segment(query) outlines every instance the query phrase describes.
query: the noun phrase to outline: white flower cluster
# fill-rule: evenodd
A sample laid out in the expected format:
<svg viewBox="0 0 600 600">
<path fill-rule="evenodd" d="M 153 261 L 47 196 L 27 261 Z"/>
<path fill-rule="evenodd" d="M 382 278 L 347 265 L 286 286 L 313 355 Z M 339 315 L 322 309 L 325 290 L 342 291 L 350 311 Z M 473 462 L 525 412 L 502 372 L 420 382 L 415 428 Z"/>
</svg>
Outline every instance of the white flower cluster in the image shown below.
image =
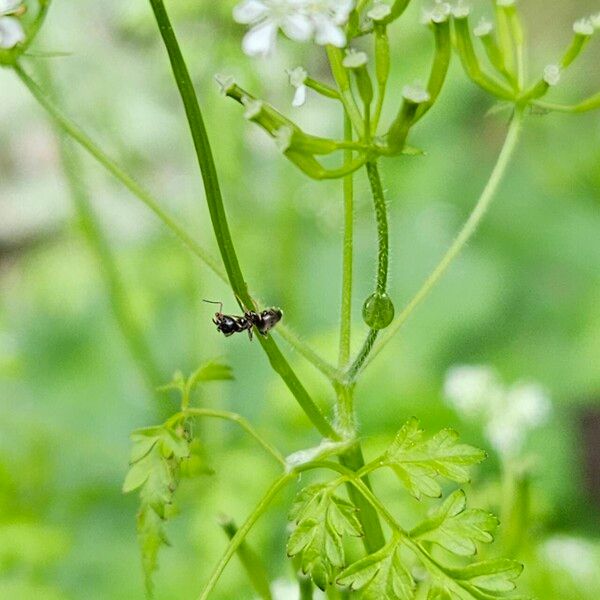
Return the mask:
<svg viewBox="0 0 600 600">
<path fill-rule="evenodd" d="M 540 546 L 539 550 L 542 558 L 554 569 L 558 567 L 568 572 L 578 582 L 583 583 L 598 574 L 598 553 L 596 547 L 586 539 L 561 535 L 549 538 Z"/>
<path fill-rule="evenodd" d="M 504 459 L 518 455 L 522 449 L 529 431 L 542 425 L 547 419 L 551 410 L 550 400 L 541 386 L 531 382 L 518 382 L 507 388 L 501 382 L 495 370 L 488 366 L 477 366 L 459 365 L 451 368 L 447 373 L 444 386 L 444 394 L 448 402 L 466 419 L 477 419 L 483 422 L 485 434 L 493 447 Z"/>
<path fill-rule="evenodd" d="M 250 56 L 268 56 L 274 49 L 278 32 L 280 28 L 286 36 L 295 41 L 304 42 L 313 40 L 320 45 L 331 45 L 342 48 L 347 44 L 344 28 L 354 7 L 354 0 L 243 0 L 234 8 L 233 17 L 239 23 L 249 25 L 250 29 L 245 36 L 242 45 L 244 52 Z"/>
<path fill-rule="evenodd" d="M 15 17 L 24 11 L 23 0 L 0 0 L 0 49 L 10 49 L 14 47 L 25 40 L 25 33 L 20 21 Z"/>
</svg>

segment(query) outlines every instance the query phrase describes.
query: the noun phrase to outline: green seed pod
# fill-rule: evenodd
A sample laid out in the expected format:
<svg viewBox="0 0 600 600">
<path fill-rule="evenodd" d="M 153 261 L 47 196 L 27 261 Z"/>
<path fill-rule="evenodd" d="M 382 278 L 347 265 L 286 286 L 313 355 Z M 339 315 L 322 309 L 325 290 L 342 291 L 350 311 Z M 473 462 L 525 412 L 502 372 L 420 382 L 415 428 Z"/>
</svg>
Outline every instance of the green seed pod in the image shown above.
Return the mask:
<svg viewBox="0 0 600 600">
<path fill-rule="evenodd" d="M 389 326 L 393 320 L 395 312 L 394 306 L 391 300 L 387 294 L 376 292 L 367 298 L 363 306 L 363 319 L 370 328 L 376 330 L 380 330 Z"/>
</svg>

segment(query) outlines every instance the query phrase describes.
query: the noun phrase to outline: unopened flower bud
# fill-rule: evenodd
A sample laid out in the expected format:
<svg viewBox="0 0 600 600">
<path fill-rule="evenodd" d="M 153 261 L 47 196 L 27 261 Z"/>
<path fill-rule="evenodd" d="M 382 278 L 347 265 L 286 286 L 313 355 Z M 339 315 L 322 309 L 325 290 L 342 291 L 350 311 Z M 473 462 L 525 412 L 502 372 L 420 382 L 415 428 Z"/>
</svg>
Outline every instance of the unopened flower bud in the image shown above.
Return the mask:
<svg viewBox="0 0 600 600">
<path fill-rule="evenodd" d="M 543 80 L 550 86 L 554 86 L 558 84 L 560 80 L 561 76 L 561 70 L 559 65 L 555 64 L 549 64 L 544 69 L 543 76 Z"/>
</svg>

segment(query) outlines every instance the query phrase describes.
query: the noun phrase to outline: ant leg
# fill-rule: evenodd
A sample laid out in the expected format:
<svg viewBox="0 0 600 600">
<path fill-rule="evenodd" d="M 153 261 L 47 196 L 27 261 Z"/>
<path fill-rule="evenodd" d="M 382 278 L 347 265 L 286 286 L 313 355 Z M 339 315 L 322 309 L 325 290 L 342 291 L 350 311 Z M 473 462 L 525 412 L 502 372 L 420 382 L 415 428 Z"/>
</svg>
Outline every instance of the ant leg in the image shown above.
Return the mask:
<svg viewBox="0 0 600 600">
<path fill-rule="evenodd" d="M 253 339 L 253 335 L 252 326 L 251 324 L 250 327 L 248 329 L 248 335 L 251 342 Z"/>
</svg>

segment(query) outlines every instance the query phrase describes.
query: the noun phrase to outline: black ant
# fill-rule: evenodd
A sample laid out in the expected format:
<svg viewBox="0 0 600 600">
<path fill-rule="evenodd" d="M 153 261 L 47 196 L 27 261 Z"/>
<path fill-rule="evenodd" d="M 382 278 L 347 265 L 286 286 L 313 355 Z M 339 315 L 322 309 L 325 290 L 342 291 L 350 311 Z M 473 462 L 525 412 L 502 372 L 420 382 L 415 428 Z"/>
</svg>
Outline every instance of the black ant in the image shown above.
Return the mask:
<svg viewBox="0 0 600 600">
<path fill-rule="evenodd" d="M 217 330 L 221 332 L 227 337 L 239 332 L 247 331 L 251 341 L 253 337 L 253 326 L 257 329 L 260 334 L 266 337 L 271 329 L 282 319 L 283 313 L 279 308 L 269 308 L 259 313 L 251 310 L 246 310 L 243 316 L 225 315 L 222 311 L 223 303 L 208 300 L 204 300 L 205 302 L 219 305 L 219 310 L 213 319 L 213 323 L 217 326 Z"/>
</svg>

